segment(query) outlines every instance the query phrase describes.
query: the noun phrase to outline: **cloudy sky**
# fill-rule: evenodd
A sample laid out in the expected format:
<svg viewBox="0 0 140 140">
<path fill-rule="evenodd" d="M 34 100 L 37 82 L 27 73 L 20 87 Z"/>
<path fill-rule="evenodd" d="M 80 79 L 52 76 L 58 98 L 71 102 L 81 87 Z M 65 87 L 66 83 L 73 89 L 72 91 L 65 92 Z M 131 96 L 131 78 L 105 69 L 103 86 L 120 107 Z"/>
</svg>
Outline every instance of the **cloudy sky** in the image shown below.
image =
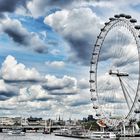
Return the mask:
<svg viewBox="0 0 140 140">
<path fill-rule="evenodd" d="M 20 116 L 18 115 L 29 117 L 30 115 L 34 116 L 47 118 L 49 117 L 56 118 L 60 115 L 65 119 L 70 117 L 75 118 L 80 118 L 85 117 L 89 114 L 94 114 L 92 108 L 92 104 L 90 100 L 89 83 L 89 70 L 91 55 L 96 38 L 99 33 L 100 29 L 105 21 L 109 21 L 107 19 L 115 14 L 124 13 L 132 15 L 135 18 L 139 20 L 140 4 L 139 0 L 121 0 L 117 1 L 113 0 L 0 0 L 0 76 L 0 115 L 3 116 Z"/>
</svg>

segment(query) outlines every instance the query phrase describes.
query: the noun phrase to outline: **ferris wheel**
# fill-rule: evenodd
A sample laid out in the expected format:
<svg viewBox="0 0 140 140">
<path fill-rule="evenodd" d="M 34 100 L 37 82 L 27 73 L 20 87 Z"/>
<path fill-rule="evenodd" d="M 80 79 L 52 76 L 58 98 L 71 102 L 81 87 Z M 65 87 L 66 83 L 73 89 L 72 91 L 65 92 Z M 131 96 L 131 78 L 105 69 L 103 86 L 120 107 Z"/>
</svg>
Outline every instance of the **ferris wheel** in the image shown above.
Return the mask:
<svg viewBox="0 0 140 140">
<path fill-rule="evenodd" d="M 118 120 L 125 119 L 138 119 L 140 112 L 140 54 L 140 26 L 136 24 L 137 20 L 132 18 L 130 15 L 120 14 L 121 15 L 116 15 L 112 18 L 109 18 L 109 21 L 105 23 L 104 27 L 101 29 L 100 33 L 97 37 L 92 54 L 90 69 L 90 85 L 91 99 L 93 103 L 93 107 L 96 117 L 102 119 L 109 119 L 114 118 Z"/>
</svg>

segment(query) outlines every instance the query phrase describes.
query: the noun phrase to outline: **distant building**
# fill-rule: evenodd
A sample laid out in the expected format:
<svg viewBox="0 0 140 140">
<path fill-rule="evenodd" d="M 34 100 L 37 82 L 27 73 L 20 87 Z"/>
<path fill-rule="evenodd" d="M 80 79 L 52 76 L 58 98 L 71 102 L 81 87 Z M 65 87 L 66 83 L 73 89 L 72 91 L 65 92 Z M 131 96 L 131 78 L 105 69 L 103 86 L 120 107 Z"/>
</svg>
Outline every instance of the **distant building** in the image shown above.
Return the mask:
<svg viewBox="0 0 140 140">
<path fill-rule="evenodd" d="M 62 117 L 61 119 L 59 115 L 59 117 L 58 120 L 54 120 L 53 123 L 53 125 L 62 125 L 60 126 L 65 125 L 65 122 Z"/>
<path fill-rule="evenodd" d="M 14 125 L 15 123 L 14 119 L 13 118 L 5 117 L 0 117 L 0 125 Z"/>
<path fill-rule="evenodd" d="M 21 125 L 22 119 L 21 117 L 14 117 L 16 118 L 12 118 L 14 123 L 14 125 Z"/>
<path fill-rule="evenodd" d="M 22 118 L 21 123 L 22 126 L 24 126 L 28 125 L 27 119 L 26 118 Z"/>
<path fill-rule="evenodd" d="M 94 118 L 93 119 L 93 115 L 88 115 L 87 119 L 85 116 L 82 121 L 84 122 L 95 121 L 97 120 Z"/>
<path fill-rule="evenodd" d="M 87 122 L 88 120 L 88 119 L 84 117 L 83 120 L 83 122 Z"/>
<path fill-rule="evenodd" d="M 40 123 L 42 120 L 42 118 L 35 118 L 37 117 L 33 118 L 32 116 L 29 118 L 27 118 L 28 122 L 28 125 L 40 125 Z"/>
<path fill-rule="evenodd" d="M 94 121 L 95 119 L 94 120 L 93 115 L 88 115 L 88 116 L 87 120 L 90 121 Z"/>
<path fill-rule="evenodd" d="M 77 121 L 73 120 L 70 118 L 68 119 L 70 120 L 65 121 L 65 125 L 69 126 L 70 125 L 76 125 Z"/>
</svg>

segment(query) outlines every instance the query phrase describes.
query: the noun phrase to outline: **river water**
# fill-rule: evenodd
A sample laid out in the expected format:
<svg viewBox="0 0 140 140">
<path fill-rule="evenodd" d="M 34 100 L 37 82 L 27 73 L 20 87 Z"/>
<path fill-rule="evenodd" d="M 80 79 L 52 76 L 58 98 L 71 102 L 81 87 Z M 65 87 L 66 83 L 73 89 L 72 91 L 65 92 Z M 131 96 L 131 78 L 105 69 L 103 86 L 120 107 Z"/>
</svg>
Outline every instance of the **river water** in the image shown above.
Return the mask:
<svg viewBox="0 0 140 140">
<path fill-rule="evenodd" d="M 65 137 L 55 136 L 52 134 L 50 135 L 38 133 L 26 133 L 26 136 L 9 136 L 5 133 L 0 133 L 0 140 L 83 140 L 81 139 L 73 138 L 69 138 Z M 120 138 L 120 140 L 140 140 L 140 136 L 139 138 Z M 86 138 L 85 140 L 87 140 Z"/>
<path fill-rule="evenodd" d="M 5 133 L 0 133 L 0 140 L 82 140 L 80 139 L 74 138 L 70 138 L 64 137 L 56 136 L 53 134 L 49 135 L 49 134 L 33 133 L 26 133 L 26 135 L 24 136 L 9 136 Z"/>
</svg>

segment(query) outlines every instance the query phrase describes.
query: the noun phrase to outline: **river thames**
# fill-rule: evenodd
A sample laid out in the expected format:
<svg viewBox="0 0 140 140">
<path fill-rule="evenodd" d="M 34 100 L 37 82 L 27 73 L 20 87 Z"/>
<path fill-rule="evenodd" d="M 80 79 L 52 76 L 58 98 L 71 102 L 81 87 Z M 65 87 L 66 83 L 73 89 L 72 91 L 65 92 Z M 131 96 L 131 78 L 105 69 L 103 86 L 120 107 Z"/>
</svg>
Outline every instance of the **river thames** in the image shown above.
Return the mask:
<svg viewBox="0 0 140 140">
<path fill-rule="evenodd" d="M 26 133 L 26 135 L 24 136 L 9 136 L 5 133 L 1 133 L 0 136 L 0 140 L 80 140 L 82 139 L 73 138 L 69 138 L 65 137 L 55 136 L 54 134 L 48 135 L 50 134 L 46 135 L 48 134 L 34 133 Z"/>
<path fill-rule="evenodd" d="M 53 135 L 55 134 L 47 135 L 39 133 L 26 133 L 26 136 L 9 136 L 5 133 L 0 133 L 0 140 L 83 140 L 81 139 L 75 138 L 71 138 L 56 136 Z M 136 137 L 138 138 L 132 138 L 128 137 L 130 138 L 120 138 L 120 140 L 140 140 L 140 138 Z M 87 140 L 89 139 L 84 139 Z"/>
</svg>

